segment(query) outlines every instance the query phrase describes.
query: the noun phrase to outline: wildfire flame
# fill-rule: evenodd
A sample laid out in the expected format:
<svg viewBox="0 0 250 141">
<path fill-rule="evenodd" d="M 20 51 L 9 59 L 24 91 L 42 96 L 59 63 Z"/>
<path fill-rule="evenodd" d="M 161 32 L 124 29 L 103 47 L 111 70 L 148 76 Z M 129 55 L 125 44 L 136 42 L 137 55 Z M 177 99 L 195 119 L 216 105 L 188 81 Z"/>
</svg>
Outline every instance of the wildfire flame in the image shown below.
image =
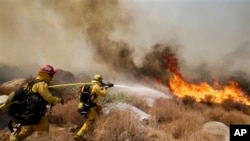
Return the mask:
<svg viewBox="0 0 250 141">
<path fill-rule="evenodd" d="M 205 101 L 209 98 L 210 102 L 215 103 L 222 103 L 226 100 L 232 100 L 236 102 L 239 102 L 246 105 L 250 105 L 250 100 L 245 96 L 243 91 L 239 88 L 238 83 L 234 81 L 231 81 L 228 85 L 224 86 L 220 86 L 220 85 L 217 81 L 216 83 L 217 87 L 209 85 L 207 82 L 202 82 L 198 84 L 196 84 L 188 83 L 183 77 L 180 73 L 177 66 L 177 60 L 173 54 L 169 54 L 167 58 L 168 63 L 168 67 L 172 73 L 173 77 L 169 79 L 169 83 L 170 89 L 173 93 L 175 95 L 178 97 L 182 98 L 188 96 L 192 97 L 193 98 L 198 102 Z"/>
</svg>

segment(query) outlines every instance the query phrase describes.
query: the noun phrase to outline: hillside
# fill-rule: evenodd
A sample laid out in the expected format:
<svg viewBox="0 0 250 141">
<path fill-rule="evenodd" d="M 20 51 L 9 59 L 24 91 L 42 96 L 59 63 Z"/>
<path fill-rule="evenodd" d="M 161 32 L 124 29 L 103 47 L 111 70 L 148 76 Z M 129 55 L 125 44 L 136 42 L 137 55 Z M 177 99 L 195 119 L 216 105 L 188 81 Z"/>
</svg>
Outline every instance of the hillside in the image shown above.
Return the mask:
<svg viewBox="0 0 250 141">
<path fill-rule="evenodd" d="M 48 108 L 47 114 L 50 124 L 50 134 L 45 136 L 33 135 L 25 141 L 73 141 L 73 135 L 86 119 L 77 112 L 79 98 L 78 92 L 80 85 L 71 85 L 77 83 L 90 82 L 95 74 L 101 74 L 105 83 L 109 82 L 114 83 L 114 87 L 110 88 L 106 97 L 99 100 L 103 110 L 98 114 L 95 123 L 86 134 L 86 139 L 100 141 L 229 141 L 229 127 L 233 124 L 250 124 L 250 41 L 250 30 L 249 26 L 250 20 L 250 0 L 245 0 L 59 0 L 0 0 L 0 104 L 13 91 L 17 89 L 25 83 L 35 78 L 43 65 L 48 64 L 54 67 L 56 72 L 50 85 L 60 85 L 60 87 L 49 87 L 53 95 L 61 97 L 65 100 L 64 105 L 60 104 Z M 10 133 L 6 127 L 10 119 L 4 112 L 0 110 L 0 141 L 7 141 Z"/>
<path fill-rule="evenodd" d="M 101 104 L 103 107 L 103 113 L 99 115 L 93 127 L 88 132 L 85 136 L 89 139 L 101 141 L 115 141 L 119 140 L 124 141 L 167 141 L 220 141 L 222 140 L 229 141 L 229 137 L 228 133 L 230 124 L 250 124 L 249 114 L 250 116 L 250 111 L 248 106 L 230 101 L 225 102 L 221 104 L 215 104 L 207 102 L 198 103 L 190 97 L 178 98 L 174 96 L 166 95 L 166 97 L 157 97 L 154 99 L 149 100 L 150 98 L 146 92 L 150 89 L 142 90 L 141 92 L 136 89 L 126 90 L 113 87 L 111 88 L 107 97 L 101 99 Z M 66 87 L 56 90 L 57 94 L 62 95 L 67 102 L 63 105 L 59 104 L 53 107 L 47 114 L 51 123 L 49 136 L 38 136 L 34 135 L 26 140 L 39 141 L 49 140 L 52 141 L 60 141 L 64 140 L 73 141 L 73 135 L 85 119 L 77 111 L 78 97 L 77 92 L 77 87 Z M 7 118 L 6 114 L 0 113 L 1 127 L 0 134 L 1 138 L 0 141 L 7 141 L 10 134 L 6 126 Z M 0 90 L 6 91 L 7 86 L 17 84 L 15 80 L 1 85 Z M 59 75 L 54 79 L 58 82 L 64 82 L 66 81 L 61 81 L 65 75 Z M 154 91 L 149 91 L 151 94 L 151 98 L 154 94 Z"/>
</svg>

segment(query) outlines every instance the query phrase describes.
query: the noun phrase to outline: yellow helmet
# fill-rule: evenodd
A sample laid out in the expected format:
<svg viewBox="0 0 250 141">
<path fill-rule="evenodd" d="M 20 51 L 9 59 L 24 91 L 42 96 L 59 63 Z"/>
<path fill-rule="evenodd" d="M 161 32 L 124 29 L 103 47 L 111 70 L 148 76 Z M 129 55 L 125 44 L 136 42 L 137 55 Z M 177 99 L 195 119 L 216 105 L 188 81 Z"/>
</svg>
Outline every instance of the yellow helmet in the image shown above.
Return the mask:
<svg viewBox="0 0 250 141">
<path fill-rule="evenodd" d="M 103 79 L 101 74 L 95 74 L 93 78 L 93 80 L 100 82 L 102 82 Z"/>
</svg>

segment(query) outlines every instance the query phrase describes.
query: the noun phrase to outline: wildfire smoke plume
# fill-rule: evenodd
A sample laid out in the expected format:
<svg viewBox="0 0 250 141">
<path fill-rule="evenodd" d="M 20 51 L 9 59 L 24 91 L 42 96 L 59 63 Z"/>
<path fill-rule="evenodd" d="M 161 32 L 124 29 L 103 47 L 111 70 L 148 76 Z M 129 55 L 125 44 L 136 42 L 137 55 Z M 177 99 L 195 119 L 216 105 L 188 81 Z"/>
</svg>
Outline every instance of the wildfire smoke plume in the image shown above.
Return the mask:
<svg viewBox="0 0 250 141">
<path fill-rule="evenodd" d="M 211 85 L 206 82 L 201 82 L 197 84 L 187 82 L 181 74 L 178 69 L 177 59 L 174 54 L 169 54 L 167 58 L 168 63 L 168 67 L 172 74 L 172 76 L 169 80 L 169 86 L 172 93 L 178 97 L 183 98 L 188 96 L 194 98 L 196 102 L 207 101 L 214 103 L 222 103 L 227 100 L 233 100 L 234 102 L 238 102 L 246 105 L 250 105 L 250 101 L 239 87 L 238 83 L 237 82 L 232 80 L 228 85 L 222 86 L 220 85 L 218 81 L 214 81 L 214 85 Z"/>
</svg>

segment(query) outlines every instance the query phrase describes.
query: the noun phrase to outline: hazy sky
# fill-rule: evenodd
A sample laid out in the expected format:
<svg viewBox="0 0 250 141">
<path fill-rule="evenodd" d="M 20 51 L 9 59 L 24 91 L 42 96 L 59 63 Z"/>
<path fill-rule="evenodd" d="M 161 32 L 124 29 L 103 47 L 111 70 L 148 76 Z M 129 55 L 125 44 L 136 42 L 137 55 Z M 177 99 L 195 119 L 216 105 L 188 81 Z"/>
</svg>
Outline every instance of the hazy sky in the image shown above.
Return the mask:
<svg viewBox="0 0 250 141">
<path fill-rule="evenodd" d="M 250 1 L 246 0 L 153 0 L 139 0 L 142 4 L 140 11 L 142 16 L 138 16 L 142 21 L 138 27 L 143 29 L 144 35 L 148 35 L 148 43 L 151 39 L 156 40 L 168 40 L 167 36 L 169 36 L 179 41 L 183 46 L 182 55 L 189 59 L 200 59 L 206 57 L 210 59 L 215 59 L 215 60 L 239 47 L 250 40 Z M 154 28 L 149 28 L 150 26 L 154 26 Z"/>
<path fill-rule="evenodd" d="M 238 71 L 238 70 L 249 73 L 250 57 L 248 54 L 250 54 L 250 1 L 246 0 L 138 0 L 137 2 L 142 3 L 136 11 L 135 9 L 137 18 L 135 21 L 137 43 L 143 46 L 150 46 L 156 42 L 178 42 L 183 47 L 179 50 L 178 57 L 186 61 L 188 66 L 198 66 L 202 63 L 207 65 L 211 70 L 209 71 Z"/>
</svg>

